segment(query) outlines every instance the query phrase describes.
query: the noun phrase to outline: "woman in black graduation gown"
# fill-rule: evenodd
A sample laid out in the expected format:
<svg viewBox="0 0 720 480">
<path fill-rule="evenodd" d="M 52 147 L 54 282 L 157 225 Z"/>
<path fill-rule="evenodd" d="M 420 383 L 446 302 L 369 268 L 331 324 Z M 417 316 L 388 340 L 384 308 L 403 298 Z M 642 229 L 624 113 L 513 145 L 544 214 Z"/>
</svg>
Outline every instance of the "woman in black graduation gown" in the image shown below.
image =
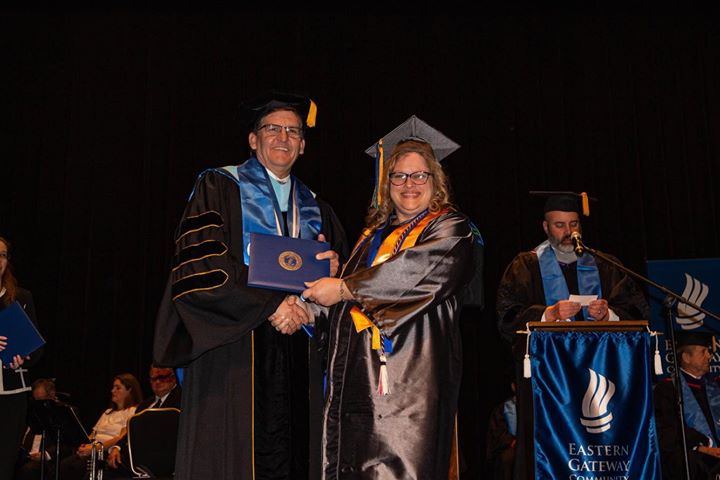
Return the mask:
<svg viewBox="0 0 720 480">
<path fill-rule="evenodd" d="M 450 205 L 447 181 L 431 144 L 420 138 L 416 132 L 409 132 L 409 141 L 401 138 L 385 165 L 386 175 L 380 178 L 381 199 L 378 208 L 371 208 L 366 229 L 345 266 L 341 278 L 325 278 L 311 284 L 304 294 L 307 299 L 330 308 L 326 325 L 318 315 L 317 328 L 329 330 L 326 397 L 322 450 L 323 478 L 360 478 L 389 479 L 448 478 L 454 422 L 462 369 L 459 318 L 462 289 L 472 276 L 473 236 L 469 220 Z"/>
<path fill-rule="evenodd" d="M 31 389 L 27 376 L 27 366 L 31 364 L 37 355 L 26 358 L 15 356 L 10 364 L 2 364 L 0 371 L 0 479 L 4 480 L 12 478 L 19 449 L 26 424 L 28 393 Z M 29 291 L 19 287 L 11 269 L 10 260 L 10 243 L 0 236 L 0 311 L 17 300 L 32 321 L 36 323 L 34 306 L 32 296 Z M 0 329 L 0 351 L 4 350 L 7 346 L 11 344 L 13 339 L 6 337 Z"/>
</svg>

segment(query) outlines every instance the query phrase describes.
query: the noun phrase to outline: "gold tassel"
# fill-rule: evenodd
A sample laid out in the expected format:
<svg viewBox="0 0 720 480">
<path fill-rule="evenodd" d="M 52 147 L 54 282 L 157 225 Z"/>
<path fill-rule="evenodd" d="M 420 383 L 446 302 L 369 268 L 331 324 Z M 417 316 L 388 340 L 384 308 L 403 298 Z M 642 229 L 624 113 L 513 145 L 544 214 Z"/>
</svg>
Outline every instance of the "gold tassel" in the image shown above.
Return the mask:
<svg viewBox="0 0 720 480">
<path fill-rule="evenodd" d="M 588 196 L 586 192 L 582 192 L 581 194 L 582 202 L 583 215 L 587 217 L 590 213 L 589 206 L 589 200 Z"/>
<path fill-rule="evenodd" d="M 306 125 L 310 128 L 315 127 L 316 123 L 317 109 L 317 105 L 310 98 L 310 104 L 307 117 L 306 120 Z"/>
<path fill-rule="evenodd" d="M 376 179 L 377 191 L 377 203 L 378 209 L 382 202 L 381 181 L 383 177 L 384 167 L 384 153 L 383 142 L 382 138 L 379 142 L 379 155 L 378 178 Z"/>
</svg>

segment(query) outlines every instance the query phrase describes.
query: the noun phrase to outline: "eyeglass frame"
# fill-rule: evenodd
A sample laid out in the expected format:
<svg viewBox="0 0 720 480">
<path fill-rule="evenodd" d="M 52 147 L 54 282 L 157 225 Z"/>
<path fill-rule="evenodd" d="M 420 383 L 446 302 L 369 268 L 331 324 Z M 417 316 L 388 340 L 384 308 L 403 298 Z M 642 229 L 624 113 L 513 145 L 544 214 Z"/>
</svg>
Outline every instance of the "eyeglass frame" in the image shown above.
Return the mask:
<svg viewBox="0 0 720 480">
<path fill-rule="evenodd" d="M 172 372 L 167 374 L 154 376 L 155 377 L 149 377 L 150 382 L 161 381 L 166 381 L 171 379 L 175 376 Z"/>
<path fill-rule="evenodd" d="M 405 185 L 409 179 L 413 185 L 425 185 L 430 178 L 434 176 L 433 172 L 425 171 L 417 171 L 412 173 L 400 172 L 391 172 L 388 176 L 389 181 L 392 185 L 400 187 Z M 418 182 L 413 176 L 419 174 L 424 174 L 428 177 L 422 182 Z M 402 183 L 395 183 L 393 180 L 393 175 L 398 175 L 402 176 Z"/>
<path fill-rule="evenodd" d="M 286 126 L 273 123 L 267 123 L 260 126 L 256 128 L 256 135 L 261 130 L 265 129 L 268 135 L 273 137 L 279 135 L 283 129 L 289 137 L 295 139 L 304 139 L 304 129 L 301 125 L 300 127 L 294 126 Z M 278 129 L 277 133 L 272 132 L 271 130 L 267 130 L 269 127 Z"/>
</svg>

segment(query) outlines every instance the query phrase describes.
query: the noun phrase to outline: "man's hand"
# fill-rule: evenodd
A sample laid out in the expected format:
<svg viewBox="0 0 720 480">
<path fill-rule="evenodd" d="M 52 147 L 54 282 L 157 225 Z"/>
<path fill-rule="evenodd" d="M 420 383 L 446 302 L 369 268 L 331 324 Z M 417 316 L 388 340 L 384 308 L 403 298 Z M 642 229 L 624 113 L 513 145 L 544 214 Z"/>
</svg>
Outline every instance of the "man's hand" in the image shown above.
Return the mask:
<svg viewBox="0 0 720 480">
<path fill-rule="evenodd" d="M 598 299 L 590 302 L 588 306 L 588 314 L 594 319 L 600 321 L 605 321 L 609 319 L 609 309 L 607 300 L 603 299 Z"/>
<path fill-rule="evenodd" d="M 7 337 L 0 335 L 0 351 L 3 351 L 7 345 Z"/>
<path fill-rule="evenodd" d="M 577 302 L 572 302 L 568 300 L 562 300 L 552 306 L 547 308 L 545 312 L 545 320 L 553 322 L 556 321 L 560 321 L 572 318 L 581 310 L 581 305 Z"/>
<path fill-rule="evenodd" d="M 317 260 L 330 259 L 330 276 L 333 277 L 335 276 L 339 268 L 339 257 L 338 253 L 332 250 L 328 250 L 317 254 L 316 257 Z M 326 241 L 324 234 L 320 233 L 318 237 L 318 241 L 322 242 Z"/>
<path fill-rule="evenodd" d="M 277 310 L 268 319 L 276 330 L 284 334 L 292 334 L 301 328 L 301 325 L 309 323 L 311 317 L 303 303 L 295 296 L 289 296 L 278 306 Z"/>
</svg>

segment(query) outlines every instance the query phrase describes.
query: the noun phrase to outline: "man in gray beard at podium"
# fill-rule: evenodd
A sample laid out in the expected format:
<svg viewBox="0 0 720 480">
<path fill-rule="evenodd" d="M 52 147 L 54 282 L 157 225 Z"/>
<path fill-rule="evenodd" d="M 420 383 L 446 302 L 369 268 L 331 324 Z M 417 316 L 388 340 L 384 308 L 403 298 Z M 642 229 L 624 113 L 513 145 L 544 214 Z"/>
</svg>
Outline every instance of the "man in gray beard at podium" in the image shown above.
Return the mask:
<svg viewBox="0 0 720 480">
<path fill-rule="evenodd" d="M 528 322 L 550 322 L 580 320 L 615 321 L 648 318 L 649 308 L 643 294 L 631 278 L 612 265 L 587 253 L 578 256 L 575 252 L 572 236 L 573 232 L 581 233 L 579 197 L 583 200 L 583 213 L 589 216 L 589 200 L 586 194 L 577 194 L 573 192 L 537 192 L 547 197 L 542 225 L 547 239 L 531 251 L 519 253 L 506 269 L 498 288 L 496 306 L 501 334 L 510 341 L 514 341 L 518 330 L 524 330 Z M 533 424 L 531 387 L 529 379 L 523 378 L 522 370 L 525 340 L 522 335 L 522 349 L 517 344 L 513 347 L 517 366 L 518 422 L 515 479 L 534 478 Z M 586 307 L 568 297 L 572 295 L 597 295 Z"/>
</svg>

